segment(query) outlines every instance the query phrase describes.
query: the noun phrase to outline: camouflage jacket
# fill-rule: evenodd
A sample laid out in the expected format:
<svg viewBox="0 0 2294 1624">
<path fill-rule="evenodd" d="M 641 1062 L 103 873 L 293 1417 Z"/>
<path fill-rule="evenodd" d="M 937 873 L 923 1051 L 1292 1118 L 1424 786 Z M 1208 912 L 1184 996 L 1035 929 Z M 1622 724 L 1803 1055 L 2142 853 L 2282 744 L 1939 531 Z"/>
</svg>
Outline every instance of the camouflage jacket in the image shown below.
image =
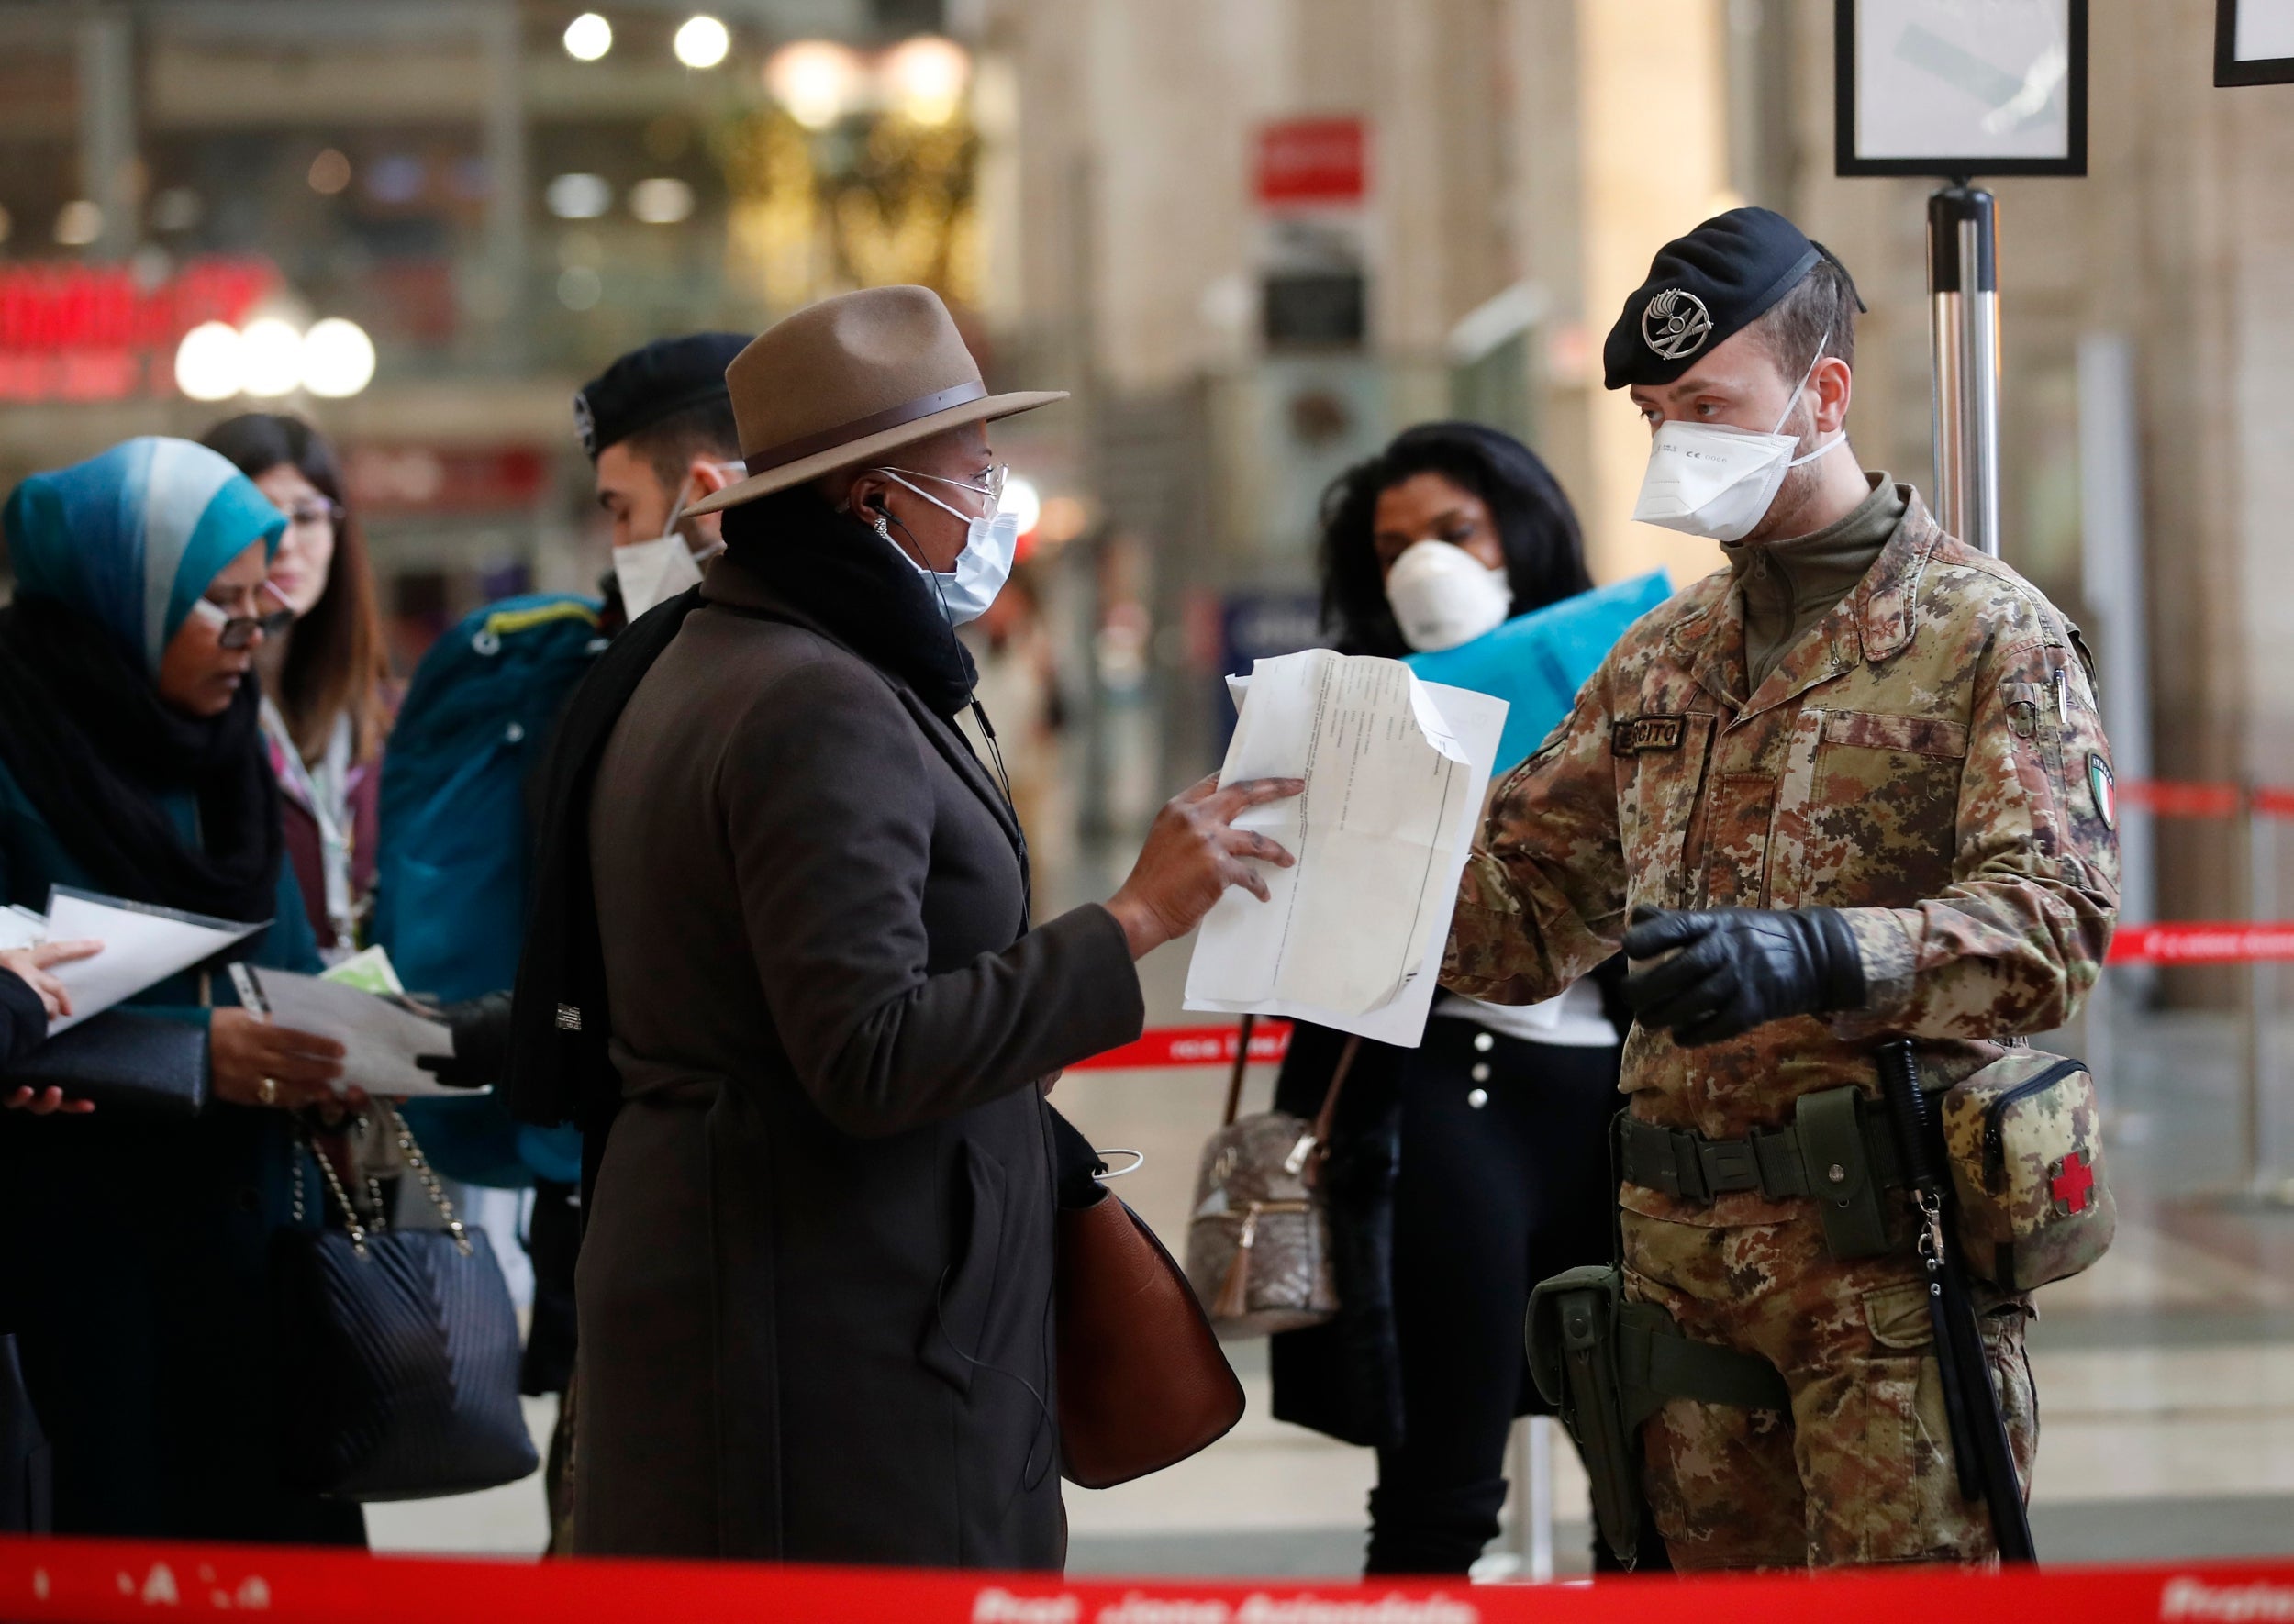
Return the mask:
<svg viewBox="0 0 2294 1624">
<path fill-rule="evenodd" d="M 2077 630 L 2013 570 L 1948 538 L 1912 495 L 1899 528 L 1860 584 L 1746 696 L 1741 601 L 1722 571 L 1676 596 L 1632 627 L 1578 695 L 1572 714 L 1531 757 L 1499 782 L 1464 876 L 1442 982 L 1469 996 L 1517 1005 L 1550 997 L 1616 951 L 1634 906 L 1845 908 L 1867 972 L 1867 1007 L 1842 1017 L 1782 1020 L 1720 1045 L 1688 1051 L 1636 1026 L 1628 1041 L 1621 1085 L 1641 1118 L 1722 1139 L 1789 1123 L 1798 1096 L 1854 1082 L 1877 1091 L 1871 1050 L 1887 1035 L 1919 1038 L 1931 1075 L 1961 1077 L 2000 1052 L 1991 1040 L 2061 1027 L 2099 975 L 2115 918 L 2118 877 L 2107 752 Z M 1727 1225 L 1777 1221 L 1793 1208 L 1749 1191 L 1701 1207 L 1628 1185 L 1624 1205 L 1654 1217 Z"/>
</svg>

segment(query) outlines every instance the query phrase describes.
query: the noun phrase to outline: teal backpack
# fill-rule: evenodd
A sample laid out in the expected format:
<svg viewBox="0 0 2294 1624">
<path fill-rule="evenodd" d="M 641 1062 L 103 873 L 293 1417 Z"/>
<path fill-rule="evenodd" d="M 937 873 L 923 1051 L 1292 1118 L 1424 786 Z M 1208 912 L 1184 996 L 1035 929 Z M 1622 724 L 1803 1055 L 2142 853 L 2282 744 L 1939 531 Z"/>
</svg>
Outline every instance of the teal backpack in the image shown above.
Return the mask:
<svg viewBox="0 0 2294 1624">
<path fill-rule="evenodd" d="M 532 845 L 526 797 L 528 778 L 541 758 L 568 696 L 605 647 L 596 599 L 536 594 L 505 600 L 471 614 L 440 639 L 419 664 L 393 729 L 382 773 L 373 940 L 385 948 L 408 991 L 447 1003 L 509 988 L 515 982 L 529 906 Z M 404 1115 L 432 1162 L 446 1175 L 472 1184 L 520 1188 L 537 1176 L 567 1184 L 579 1180 L 580 1140 L 574 1129 L 543 1129 L 518 1124 L 491 1096 L 471 1099 L 408 1101 Z"/>
</svg>

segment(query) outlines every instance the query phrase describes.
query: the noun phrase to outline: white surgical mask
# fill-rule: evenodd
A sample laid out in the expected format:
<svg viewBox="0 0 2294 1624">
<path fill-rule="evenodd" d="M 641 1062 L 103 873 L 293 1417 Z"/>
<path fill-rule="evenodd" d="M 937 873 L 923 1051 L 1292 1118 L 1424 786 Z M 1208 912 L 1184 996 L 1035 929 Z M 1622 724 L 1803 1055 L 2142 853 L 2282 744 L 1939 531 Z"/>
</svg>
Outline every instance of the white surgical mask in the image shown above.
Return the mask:
<svg viewBox="0 0 2294 1624">
<path fill-rule="evenodd" d="M 1845 442 L 1844 431 L 1832 435 L 1806 455 L 1796 457 L 1798 438 L 1781 433 L 1825 348 L 1821 342 L 1816 357 L 1794 391 L 1776 430 L 1766 434 L 1723 425 L 1668 420 L 1657 428 L 1633 516 L 1638 520 L 1723 542 L 1735 541 L 1752 531 L 1767 513 L 1788 471 L 1820 459 Z"/>
<path fill-rule="evenodd" d="M 628 620 L 632 622 L 657 605 L 702 581 L 701 563 L 723 549 L 721 540 L 697 556 L 676 528 L 694 488 L 690 474 L 681 486 L 661 537 L 613 549 L 613 565 Z M 718 465 L 727 473 L 739 473 L 738 469 Z"/>
<path fill-rule="evenodd" d="M 986 516 L 970 516 L 923 489 L 894 469 L 878 471 L 966 523 L 966 544 L 951 573 L 931 572 L 917 562 L 891 537 L 888 518 L 880 514 L 874 528 L 932 586 L 952 624 L 962 626 L 985 615 L 1008 580 L 1015 561 L 1018 534 L 1018 512 L 1004 509 Z"/>
<path fill-rule="evenodd" d="M 1428 539 L 1412 543 L 1396 560 L 1386 579 L 1386 593 L 1404 639 L 1413 650 L 1423 652 L 1450 649 L 1479 638 L 1503 623 L 1511 610 L 1512 594 L 1508 572 L 1485 566 L 1463 548 L 1442 539 Z"/>
</svg>

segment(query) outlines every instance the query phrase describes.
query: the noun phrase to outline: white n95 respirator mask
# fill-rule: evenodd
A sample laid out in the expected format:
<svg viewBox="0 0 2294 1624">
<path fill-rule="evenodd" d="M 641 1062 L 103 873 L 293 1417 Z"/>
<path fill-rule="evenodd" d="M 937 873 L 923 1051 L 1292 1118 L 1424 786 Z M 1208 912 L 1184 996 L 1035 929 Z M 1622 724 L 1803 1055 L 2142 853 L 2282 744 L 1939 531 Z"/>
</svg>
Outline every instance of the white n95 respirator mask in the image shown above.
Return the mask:
<svg viewBox="0 0 2294 1624">
<path fill-rule="evenodd" d="M 694 488 L 690 474 L 679 490 L 661 537 L 613 549 L 613 566 L 627 620 L 633 622 L 654 606 L 700 583 L 703 577 L 700 564 L 723 548 L 721 541 L 697 555 L 677 528 Z M 737 475 L 744 472 L 736 465 L 725 468 L 725 472 Z"/>
<path fill-rule="evenodd" d="M 1431 652 L 1456 647 L 1487 634 L 1508 619 L 1513 598 L 1507 571 L 1487 567 L 1461 546 L 1430 538 L 1411 544 L 1395 562 L 1386 579 L 1386 595 L 1406 642 L 1416 651 Z"/>
<path fill-rule="evenodd" d="M 1823 352 L 1822 343 L 1773 431 L 1765 434 L 1731 426 L 1669 420 L 1657 428 L 1633 516 L 1637 520 L 1722 542 L 1736 541 L 1752 531 L 1767 513 L 1788 471 L 1817 460 L 1845 443 L 1844 431 L 1832 435 L 1806 455 L 1795 457 L 1798 438 L 1781 432 Z"/>
</svg>

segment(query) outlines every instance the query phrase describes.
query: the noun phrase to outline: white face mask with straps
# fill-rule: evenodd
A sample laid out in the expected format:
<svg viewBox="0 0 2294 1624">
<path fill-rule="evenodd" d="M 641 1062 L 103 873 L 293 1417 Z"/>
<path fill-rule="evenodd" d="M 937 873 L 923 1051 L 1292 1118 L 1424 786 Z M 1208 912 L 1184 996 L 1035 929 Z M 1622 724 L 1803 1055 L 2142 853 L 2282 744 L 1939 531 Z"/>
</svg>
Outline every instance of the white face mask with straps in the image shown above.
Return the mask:
<svg viewBox="0 0 2294 1624">
<path fill-rule="evenodd" d="M 918 563 L 891 535 L 889 517 L 880 508 L 874 528 L 931 585 L 951 623 L 959 627 L 982 617 L 1003 588 L 1014 565 L 1018 536 L 1018 511 L 997 507 L 984 515 L 969 515 L 915 484 L 917 477 L 888 468 L 878 471 L 920 497 L 966 523 L 966 543 L 951 573 L 933 572 Z M 984 491 L 979 494 L 993 504 L 997 494 Z M 963 489 L 977 489 L 960 481 L 952 481 Z"/>
<path fill-rule="evenodd" d="M 1404 639 L 1414 651 L 1436 651 L 1462 645 L 1493 630 L 1509 617 L 1513 601 L 1509 571 L 1487 567 L 1459 545 L 1431 537 L 1413 543 L 1396 559 L 1386 578 L 1386 595 Z"/>
<path fill-rule="evenodd" d="M 695 477 L 689 473 L 680 487 L 661 537 L 613 549 L 613 565 L 628 620 L 633 622 L 651 608 L 700 583 L 702 576 L 701 564 L 723 549 L 721 540 L 696 554 L 677 527 L 685 506 L 695 496 Z M 733 480 L 745 476 L 745 468 L 739 464 L 718 463 L 712 466 Z"/>
<path fill-rule="evenodd" d="M 1828 454 L 1846 442 L 1844 429 L 1832 435 L 1805 455 L 1796 457 L 1798 438 L 1782 433 L 1829 342 L 1828 333 L 1789 399 L 1775 430 L 1765 434 L 1730 426 L 1670 420 L 1657 428 L 1633 517 L 1637 520 L 1722 542 L 1740 540 L 1758 525 L 1773 503 L 1787 472 Z"/>
</svg>

